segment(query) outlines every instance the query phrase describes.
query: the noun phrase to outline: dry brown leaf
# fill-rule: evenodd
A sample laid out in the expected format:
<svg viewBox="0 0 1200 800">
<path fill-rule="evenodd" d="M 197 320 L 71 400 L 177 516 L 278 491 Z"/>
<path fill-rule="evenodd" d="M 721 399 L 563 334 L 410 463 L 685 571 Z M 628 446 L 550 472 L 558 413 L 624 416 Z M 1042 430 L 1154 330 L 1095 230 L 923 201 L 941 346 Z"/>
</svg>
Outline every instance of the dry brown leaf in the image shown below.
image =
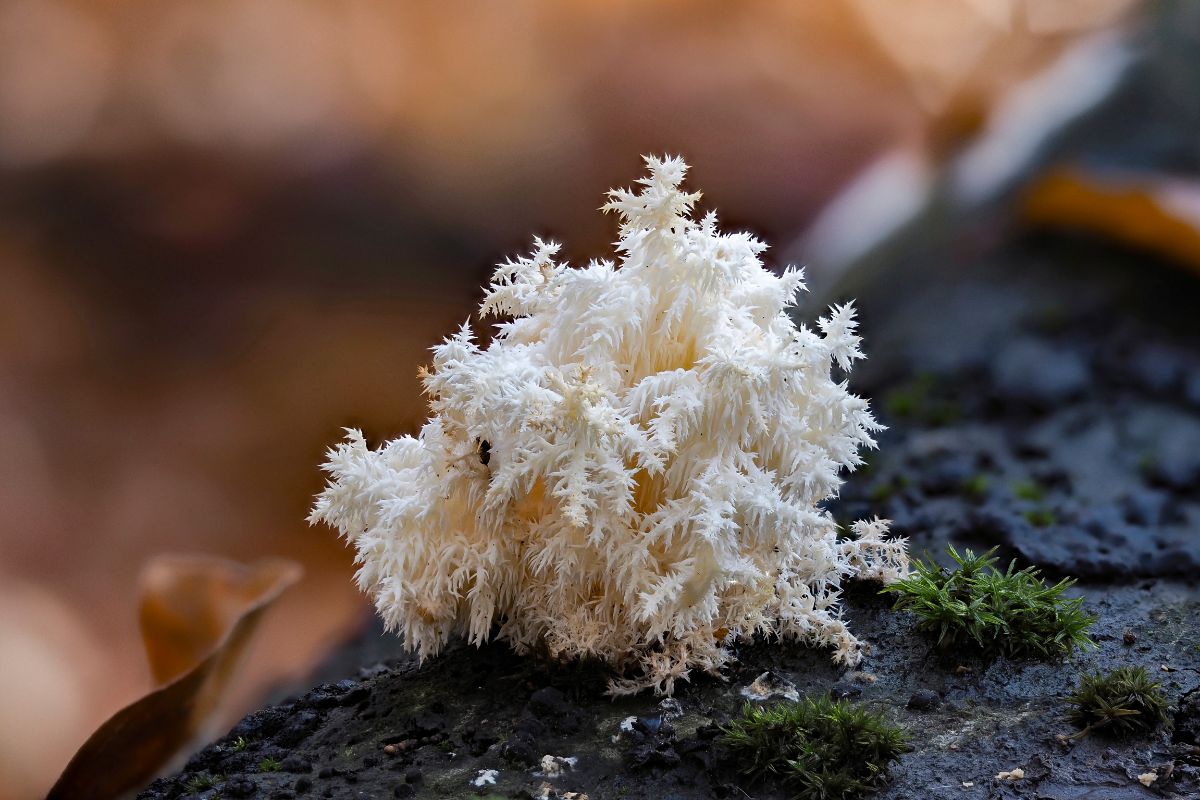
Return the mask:
<svg viewBox="0 0 1200 800">
<path fill-rule="evenodd" d="M 165 684 L 118 712 L 98 729 L 77 752 L 49 794 L 47 800 L 73 800 L 84 797 L 102 800 L 115 797 L 150 780 L 172 757 L 197 736 L 229 684 L 233 672 L 263 613 L 286 588 L 298 580 L 302 571 L 296 563 L 283 560 L 264 560 L 248 566 L 220 558 L 201 556 L 164 556 L 154 559 L 143 572 L 142 630 L 153 672 Z"/>
<path fill-rule="evenodd" d="M 1033 184 L 1024 200 L 1023 211 L 1026 221 L 1036 225 L 1082 230 L 1101 235 L 1125 244 L 1146 249 L 1200 270 L 1200 185 L 1162 175 L 1128 173 L 1099 175 L 1078 169 L 1060 168 L 1048 173 Z"/>
<path fill-rule="evenodd" d="M 293 574 L 294 566 L 280 562 L 265 562 L 248 569 L 241 564 L 214 557 L 182 556 L 157 558 L 145 568 L 141 577 L 141 629 L 151 668 L 157 684 L 165 684 L 192 668 L 216 648 L 241 617 L 264 602 L 269 602 L 284 586 L 279 586 L 281 577 Z"/>
</svg>

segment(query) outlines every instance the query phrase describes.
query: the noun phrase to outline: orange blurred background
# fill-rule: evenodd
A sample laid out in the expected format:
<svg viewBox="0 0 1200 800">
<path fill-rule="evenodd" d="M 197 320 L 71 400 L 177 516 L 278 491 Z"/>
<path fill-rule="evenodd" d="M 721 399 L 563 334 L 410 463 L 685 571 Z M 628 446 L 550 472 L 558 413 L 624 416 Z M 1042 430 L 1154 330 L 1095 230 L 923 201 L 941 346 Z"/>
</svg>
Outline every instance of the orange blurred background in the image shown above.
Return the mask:
<svg viewBox="0 0 1200 800">
<path fill-rule="evenodd" d="M 749 0 L 395 3 L 384 0 L 123 1 L 5 0 L 0 3 L 0 619 L 0 795 L 38 797 L 97 724 L 153 685 L 137 629 L 138 574 L 150 555 L 198 551 L 242 560 L 281 555 L 303 563 L 307 576 L 272 610 L 216 729 L 258 704 L 269 688 L 302 678 L 332 648 L 359 629 L 369 610 L 353 586 L 351 557 L 331 531 L 304 524 L 324 451 L 347 425 L 362 426 L 373 441 L 416 430 L 425 413 L 415 374 L 431 347 L 471 314 L 493 263 L 525 247 L 532 233 L 558 238 L 574 263 L 603 252 L 615 230 L 596 210 L 606 189 L 640 177 L 640 153 L 681 153 L 693 165 L 692 180 L 728 224 L 760 232 L 780 256 L 851 179 L 886 153 L 907 153 L 934 167 L 963 150 L 1009 94 L 1077 44 L 1137 18 L 1132 0 Z"/>
</svg>

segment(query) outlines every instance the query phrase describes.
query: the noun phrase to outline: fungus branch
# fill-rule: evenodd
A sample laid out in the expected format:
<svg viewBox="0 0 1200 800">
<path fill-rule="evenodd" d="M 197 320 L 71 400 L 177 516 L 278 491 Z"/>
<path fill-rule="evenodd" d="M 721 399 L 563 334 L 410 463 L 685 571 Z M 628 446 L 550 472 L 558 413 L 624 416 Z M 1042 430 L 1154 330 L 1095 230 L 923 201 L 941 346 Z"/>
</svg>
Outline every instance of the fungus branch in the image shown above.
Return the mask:
<svg viewBox="0 0 1200 800">
<path fill-rule="evenodd" d="M 830 375 L 834 364 L 846 372 L 861 355 L 852 306 L 837 306 L 811 330 L 788 315 L 804 285 L 801 272 L 770 273 L 760 261 L 765 245 L 745 233 L 720 233 L 714 214 L 691 218 L 698 195 L 680 190 L 687 166 L 678 158 L 646 158 L 649 173 L 637 191 L 613 191 L 605 208 L 621 217 L 616 259 L 573 268 L 555 260 L 559 245 L 535 239 L 532 254 L 501 263 L 483 300 L 483 313 L 503 317 L 489 346 L 478 346 L 468 325 L 434 349 L 433 365 L 422 375 L 433 413 L 417 437 L 402 436 L 372 451 L 357 430 L 330 452 L 325 468 L 331 480 L 310 515 L 339 529 L 357 548 L 358 585 L 373 597 L 382 619 L 425 657 L 434 653 L 457 631 L 480 643 L 494 630 L 521 652 L 541 643 L 563 657 L 598 656 L 626 675 L 609 689 L 624 693 L 650 687 L 667 692 L 694 667 L 715 672 L 730 659 L 729 642 L 763 632 L 833 648 L 838 661 L 856 662 L 860 645 L 839 618 L 838 596 L 844 578 L 896 580 L 908 566 L 903 542 L 887 538 L 885 521 L 855 523 L 851 540 L 839 541 L 835 523 L 823 508 L 879 429 L 866 404 Z"/>
</svg>

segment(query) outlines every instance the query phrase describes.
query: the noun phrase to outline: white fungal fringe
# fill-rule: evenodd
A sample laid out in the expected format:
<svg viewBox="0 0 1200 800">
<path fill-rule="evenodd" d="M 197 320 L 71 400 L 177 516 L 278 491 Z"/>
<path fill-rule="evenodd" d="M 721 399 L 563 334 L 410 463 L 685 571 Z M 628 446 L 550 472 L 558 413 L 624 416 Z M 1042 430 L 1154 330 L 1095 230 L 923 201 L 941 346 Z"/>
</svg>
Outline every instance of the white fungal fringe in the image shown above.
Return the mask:
<svg viewBox="0 0 1200 800">
<path fill-rule="evenodd" d="M 372 597 L 385 623 L 425 658 L 458 632 L 481 644 L 494 632 L 521 652 L 539 645 L 564 658 L 599 656 L 624 676 L 609 687 L 617 695 L 651 688 L 666 695 L 695 668 L 717 673 L 731 658 L 729 644 L 763 633 L 833 648 L 837 662 L 855 663 L 861 645 L 840 620 L 838 599 L 844 577 L 894 581 L 908 569 L 905 544 L 886 537 L 887 521 L 856 522 L 846 540 L 820 503 L 838 492 L 841 470 L 854 470 L 879 428 L 866 403 L 830 374 L 862 358 L 852 306 L 836 306 L 811 329 L 794 323 L 788 311 L 805 285 L 800 270 L 771 274 L 759 259 L 766 246 L 746 233 L 720 233 L 713 213 L 691 219 L 697 195 L 680 191 L 687 167 L 679 158 L 651 158 L 639 191 L 613 190 L 604 209 L 620 215 L 619 264 L 599 260 L 579 269 L 554 261 L 559 245 L 535 239 L 533 253 L 498 266 L 481 311 L 505 317 L 487 348 L 477 346 L 468 325 L 434 349 L 433 366 L 422 375 L 433 413 L 417 438 L 403 436 L 371 451 L 357 430 L 330 452 L 324 468 L 331 478 L 309 517 L 335 526 L 357 548 L 357 584 Z"/>
</svg>

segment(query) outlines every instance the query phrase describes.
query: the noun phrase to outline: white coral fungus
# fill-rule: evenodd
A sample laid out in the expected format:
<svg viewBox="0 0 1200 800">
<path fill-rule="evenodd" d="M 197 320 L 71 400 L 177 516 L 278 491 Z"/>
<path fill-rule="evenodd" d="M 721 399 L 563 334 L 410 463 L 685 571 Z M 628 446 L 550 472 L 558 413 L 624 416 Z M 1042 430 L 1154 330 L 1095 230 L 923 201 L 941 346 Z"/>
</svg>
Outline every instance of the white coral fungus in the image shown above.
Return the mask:
<svg viewBox="0 0 1200 800">
<path fill-rule="evenodd" d="M 468 325 L 434 349 L 433 367 L 421 375 L 433 412 L 417 438 L 401 436 L 372 451 L 357 430 L 328 454 L 329 483 L 310 515 L 338 528 L 357 548 L 357 584 L 371 596 L 387 625 L 425 658 L 460 631 L 478 645 L 496 633 L 520 652 L 539 646 L 560 657 L 599 656 L 625 675 L 609 687 L 620 694 L 651 687 L 666 694 L 695 667 L 714 673 L 731 659 L 730 642 L 763 633 L 832 647 L 837 662 L 855 663 L 860 645 L 839 617 L 840 582 L 847 576 L 892 581 L 907 569 L 904 543 L 886 537 L 887 521 L 857 521 L 845 540 L 821 503 L 838 492 L 841 469 L 853 470 L 878 429 L 866 403 L 830 374 L 862 357 L 852 306 L 834 306 L 813 330 L 794 323 L 788 312 L 804 285 L 800 270 L 774 275 L 759 260 L 766 246 L 747 233 L 719 233 L 714 213 L 691 219 L 696 195 L 679 189 L 687 168 L 682 160 L 650 158 L 640 191 L 613 190 L 604 210 L 620 214 L 619 265 L 604 259 L 576 269 L 554 260 L 559 245 L 535 239 L 533 254 L 498 266 L 481 311 L 505 318 L 487 347 L 476 345 Z"/>
</svg>

